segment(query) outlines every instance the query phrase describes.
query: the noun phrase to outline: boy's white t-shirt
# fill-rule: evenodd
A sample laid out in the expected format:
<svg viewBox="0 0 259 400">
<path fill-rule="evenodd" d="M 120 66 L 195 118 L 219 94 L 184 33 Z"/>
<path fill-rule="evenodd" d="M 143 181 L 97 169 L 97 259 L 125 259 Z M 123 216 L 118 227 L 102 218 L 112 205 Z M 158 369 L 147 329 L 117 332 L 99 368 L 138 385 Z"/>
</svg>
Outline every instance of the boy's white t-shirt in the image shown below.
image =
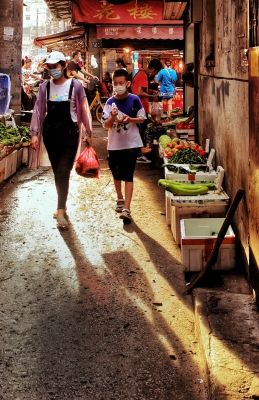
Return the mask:
<svg viewBox="0 0 259 400">
<path fill-rule="evenodd" d="M 134 123 L 120 123 L 114 120 L 112 127 L 108 129 L 108 141 L 107 150 L 120 150 L 134 148 L 139 148 L 143 147 L 143 143 L 140 135 L 138 126 Z M 114 97 L 109 98 L 106 103 L 103 110 L 102 119 L 103 124 L 109 117 L 113 107 L 114 102 L 121 114 L 126 115 L 133 117 L 137 117 L 144 120 L 146 117 L 145 111 L 137 95 L 129 94 L 127 98 L 118 100 Z"/>
<path fill-rule="evenodd" d="M 50 93 L 49 100 L 55 102 L 68 101 L 68 97 L 71 83 L 72 79 L 67 79 L 63 84 L 59 85 L 55 84 L 52 79 L 51 81 L 50 79 Z M 77 117 L 75 103 L 74 89 L 73 87 L 70 103 L 70 108 L 71 118 L 73 122 L 77 122 Z"/>
</svg>

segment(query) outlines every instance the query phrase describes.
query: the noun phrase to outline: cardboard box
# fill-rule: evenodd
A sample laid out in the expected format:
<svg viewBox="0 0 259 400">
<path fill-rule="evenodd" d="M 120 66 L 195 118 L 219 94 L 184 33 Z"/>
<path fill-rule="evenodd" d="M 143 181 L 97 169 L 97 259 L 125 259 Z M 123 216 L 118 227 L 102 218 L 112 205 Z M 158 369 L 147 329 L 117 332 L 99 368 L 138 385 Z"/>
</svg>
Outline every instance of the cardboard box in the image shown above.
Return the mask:
<svg viewBox="0 0 259 400">
<path fill-rule="evenodd" d="M 17 168 L 18 170 L 21 166 L 22 162 L 23 148 L 19 148 L 21 149 L 17 150 Z"/>
<path fill-rule="evenodd" d="M 5 172 L 4 179 L 7 179 L 16 172 L 17 168 L 17 150 L 14 150 L 11 154 L 7 155 L 5 159 Z"/>
<path fill-rule="evenodd" d="M 5 175 L 5 164 L 6 160 L 5 159 L 6 157 L 0 160 L 0 183 L 2 183 L 3 182 L 5 178 L 4 179 Z"/>
<path fill-rule="evenodd" d="M 183 219 L 180 221 L 181 231 L 181 244 L 182 260 L 184 271 L 200 271 L 205 265 L 216 241 L 217 236 L 225 219 L 223 218 L 201 218 L 199 219 Z M 220 248 L 217 261 L 213 267 L 214 270 L 228 270 L 235 267 L 235 235 L 230 225 Z"/>
</svg>

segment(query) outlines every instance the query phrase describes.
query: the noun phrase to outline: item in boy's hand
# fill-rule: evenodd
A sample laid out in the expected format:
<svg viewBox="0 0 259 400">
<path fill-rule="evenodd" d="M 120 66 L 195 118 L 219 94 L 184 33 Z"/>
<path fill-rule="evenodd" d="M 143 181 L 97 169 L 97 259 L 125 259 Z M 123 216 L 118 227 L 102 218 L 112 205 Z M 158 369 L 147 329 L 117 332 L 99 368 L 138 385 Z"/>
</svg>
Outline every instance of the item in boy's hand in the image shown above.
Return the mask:
<svg viewBox="0 0 259 400">
<path fill-rule="evenodd" d="M 118 122 L 122 122 L 124 117 L 124 116 L 118 109 L 118 113 L 116 118 Z M 115 103 L 112 103 L 112 109 L 117 109 L 117 107 Z"/>
<path fill-rule="evenodd" d="M 85 177 L 92 178 L 99 178 L 100 172 L 100 164 L 96 153 L 92 146 L 85 148 L 78 158 L 76 162 L 75 169 L 78 175 Z"/>
</svg>

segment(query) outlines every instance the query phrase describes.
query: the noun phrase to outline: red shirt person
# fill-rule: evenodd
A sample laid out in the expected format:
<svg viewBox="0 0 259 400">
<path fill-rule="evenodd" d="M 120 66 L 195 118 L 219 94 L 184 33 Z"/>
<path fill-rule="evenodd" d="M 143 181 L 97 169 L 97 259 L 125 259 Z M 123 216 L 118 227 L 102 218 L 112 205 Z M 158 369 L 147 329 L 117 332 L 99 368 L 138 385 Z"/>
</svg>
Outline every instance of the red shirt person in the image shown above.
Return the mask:
<svg viewBox="0 0 259 400">
<path fill-rule="evenodd" d="M 157 91 L 152 90 L 148 90 L 149 83 L 147 78 L 153 77 L 163 68 L 162 63 L 158 59 L 154 59 L 149 62 L 147 69 L 140 70 L 134 77 L 131 84 L 131 89 L 133 94 L 137 95 L 140 99 L 144 109 L 147 115 L 149 112 L 149 100 L 158 101 Z M 140 134 L 145 147 L 145 132 L 147 128 L 148 120 L 146 119 L 140 126 Z M 145 156 L 140 156 L 137 161 L 138 162 L 144 163 L 151 162 L 144 157 Z"/>
</svg>

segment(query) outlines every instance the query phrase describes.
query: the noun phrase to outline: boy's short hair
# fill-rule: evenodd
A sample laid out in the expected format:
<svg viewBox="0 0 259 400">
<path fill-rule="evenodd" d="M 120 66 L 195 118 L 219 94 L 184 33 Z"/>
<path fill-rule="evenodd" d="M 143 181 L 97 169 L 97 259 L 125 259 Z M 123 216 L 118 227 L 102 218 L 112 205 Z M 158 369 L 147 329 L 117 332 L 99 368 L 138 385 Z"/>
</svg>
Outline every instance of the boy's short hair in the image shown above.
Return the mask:
<svg viewBox="0 0 259 400">
<path fill-rule="evenodd" d="M 127 71 L 128 70 L 120 69 L 119 70 L 115 70 L 113 76 L 113 78 L 117 77 L 121 77 L 124 76 L 127 82 L 128 80 L 129 82 L 129 75 Z"/>
<path fill-rule="evenodd" d="M 148 69 L 152 69 L 153 68 L 154 70 L 159 72 L 162 68 L 163 70 L 163 66 L 161 62 L 159 61 L 161 60 L 155 59 L 154 59 L 150 61 L 148 65 Z"/>
<path fill-rule="evenodd" d="M 79 50 L 75 50 L 74 52 L 73 50 L 72 57 L 73 58 L 80 53 L 82 52 Z"/>
</svg>

